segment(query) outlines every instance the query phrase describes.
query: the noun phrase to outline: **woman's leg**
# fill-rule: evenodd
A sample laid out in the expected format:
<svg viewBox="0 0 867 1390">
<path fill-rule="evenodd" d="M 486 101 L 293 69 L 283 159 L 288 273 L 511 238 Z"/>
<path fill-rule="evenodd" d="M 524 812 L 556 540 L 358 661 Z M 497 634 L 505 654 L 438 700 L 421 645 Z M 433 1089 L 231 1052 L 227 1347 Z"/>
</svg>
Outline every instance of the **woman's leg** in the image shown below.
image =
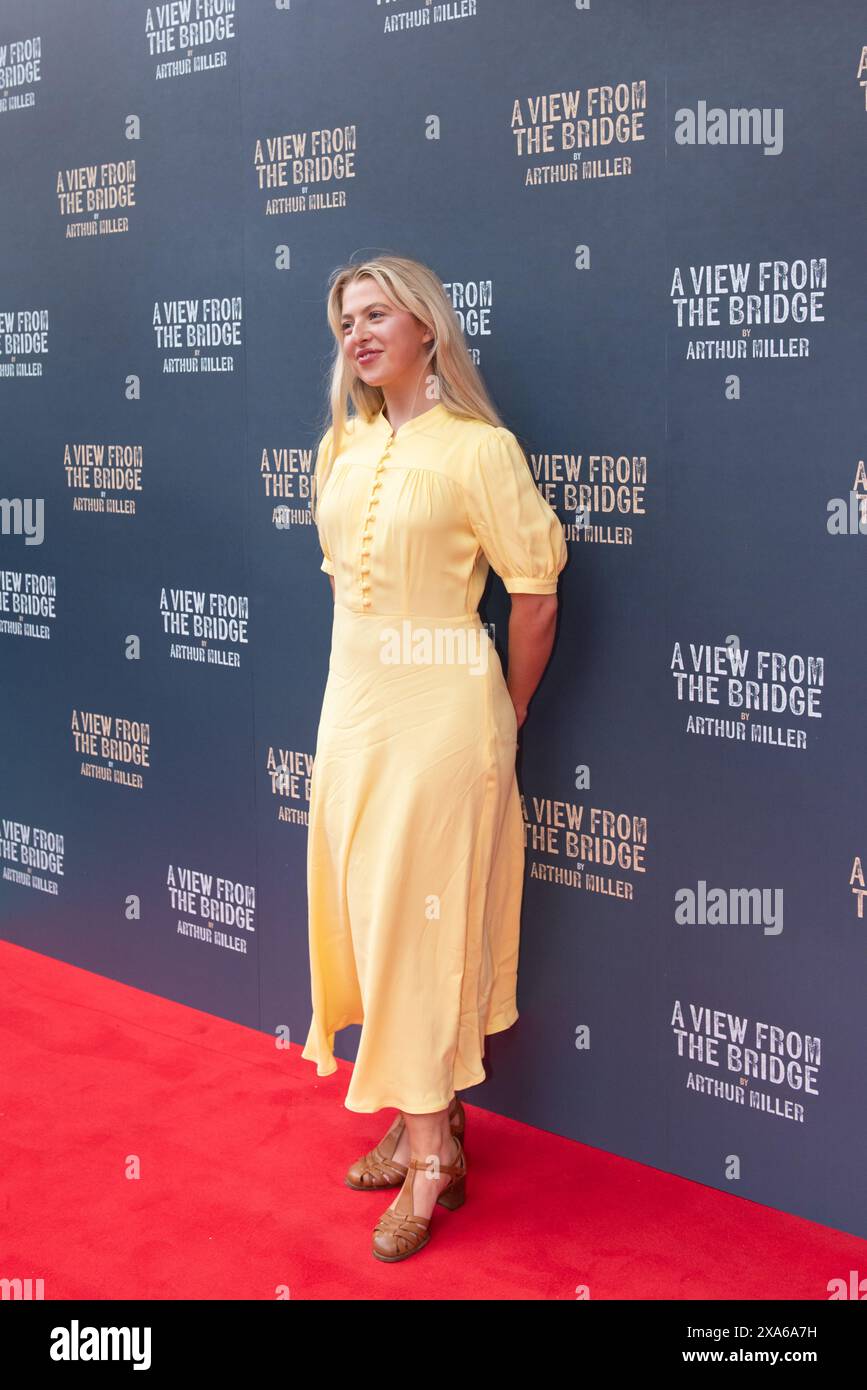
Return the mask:
<svg viewBox="0 0 867 1390">
<path fill-rule="evenodd" d="M 450 1130 L 449 1106 L 439 1111 L 429 1114 L 415 1114 L 404 1112 L 405 1128 L 394 1154 L 395 1161 L 408 1165 L 411 1156 L 428 1165 L 426 1169 L 409 1174 L 406 1181 L 413 1180 L 413 1206 L 416 1214 L 429 1217 L 439 1195 L 449 1182 L 450 1174 L 434 1177 L 437 1170 L 432 1160 L 435 1155 L 441 1164 L 450 1164 L 455 1161 L 458 1149 Z M 394 1206 L 400 1193 L 389 1206 Z"/>
<path fill-rule="evenodd" d="M 403 1131 L 392 1155 L 392 1159 L 396 1162 L 408 1166 L 411 1150 L 411 1137 L 407 1123 L 407 1112 L 396 1112 L 396 1114 L 402 1114 L 405 1122 Z M 446 1113 L 451 1118 L 455 1112 L 458 1100 L 455 1094 L 450 1102 Z M 411 1117 L 414 1118 L 437 1120 L 437 1113 L 432 1116 Z"/>
</svg>

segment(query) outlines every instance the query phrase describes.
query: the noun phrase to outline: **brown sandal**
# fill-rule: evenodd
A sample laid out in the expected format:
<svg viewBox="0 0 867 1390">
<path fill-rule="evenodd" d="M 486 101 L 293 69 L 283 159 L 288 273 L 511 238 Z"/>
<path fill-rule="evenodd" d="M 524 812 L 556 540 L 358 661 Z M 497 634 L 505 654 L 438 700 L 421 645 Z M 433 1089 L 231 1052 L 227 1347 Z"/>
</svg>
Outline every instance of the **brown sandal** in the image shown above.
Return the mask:
<svg viewBox="0 0 867 1390">
<path fill-rule="evenodd" d="M 431 1238 L 431 1218 L 415 1214 L 413 1202 L 413 1187 L 415 1170 L 430 1170 L 429 1161 L 410 1159 L 407 1179 L 394 1207 L 385 1210 L 375 1228 L 373 1235 L 373 1253 L 376 1258 L 388 1262 L 395 1262 L 407 1258 L 425 1246 Z M 453 1211 L 464 1204 L 467 1167 L 466 1158 L 460 1139 L 454 1136 L 457 1147 L 457 1156 L 452 1164 L 439 1164 L 439 1174 L 450 1174 L 449 1182 L 437 1198 L 437 1203 Z"/>
<path fill-rule="evenodd" d="M 375 1191 L 401 1185 L 405 1180 L 408 1170 L 406 1166 L 393 1160 L 393 1156 L 403 1131 L 405 1123 L 403 1113 L 399 1111 L 385 1136 L 374 1148 L 355 1162 L 348 1171 L 345 1181 L 353 1190 Z M 450 1104 L 449 1115 L 451 1133 L 458 1138 L 463 1146 L 466 1123 L 466 1115 L 460 1098 L 455 1096 Z"/>
</svg>

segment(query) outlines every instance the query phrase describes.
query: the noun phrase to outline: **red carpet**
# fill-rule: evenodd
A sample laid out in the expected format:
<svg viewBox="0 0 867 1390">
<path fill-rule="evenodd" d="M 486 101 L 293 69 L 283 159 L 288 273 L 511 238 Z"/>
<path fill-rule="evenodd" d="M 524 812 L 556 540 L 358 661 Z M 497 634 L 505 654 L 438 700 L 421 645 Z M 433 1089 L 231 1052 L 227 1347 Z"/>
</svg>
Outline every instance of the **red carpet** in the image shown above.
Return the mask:
<svg viewBox="0 0 867 1390">
<path fill-rule="evenodd" d="M 432 1240 L 423 1252 L 395 1265 L 382 1264 L 369 1253 L 372 1227 L 395 1193 L 356 1193 L 342 1183 L 346 1167 L 383 1134 L 394 1112 L 357 1116 L 342 1106 L 351 1067 L 320 1079 L 296 1046 L 279 1052 L 272 1038 L 0 941 L 2 1088 L 0 1096 L 0 1278 L 44 1278 L 46 1299 L 275 1299 L 284 1285 L 293 1299 L 574 1299 L 576 1286 L 588 1284 L 593 1299 L 827 1299 L 827 1279 L 865 1267 L 865 1241 L 491 1114 L 466 1103 L 469 1170 L 466 1205 L 454 1213 L 436 1207 Z M 124 1175 L 131 1155 L 140 1160 L 140 1179 Z"/>
</svg>

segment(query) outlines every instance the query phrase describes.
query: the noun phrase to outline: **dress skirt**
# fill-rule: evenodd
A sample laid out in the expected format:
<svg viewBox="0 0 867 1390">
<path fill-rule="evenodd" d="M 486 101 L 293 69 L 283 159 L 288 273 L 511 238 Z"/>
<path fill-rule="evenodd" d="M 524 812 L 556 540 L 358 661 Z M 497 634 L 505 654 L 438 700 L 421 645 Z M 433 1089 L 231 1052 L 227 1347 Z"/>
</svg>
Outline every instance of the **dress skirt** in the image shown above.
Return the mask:
<svg viewBox="0 0 867 1390">
<path fill-rule="evenodd" d="M 302 1054 L 323 1076 L 335 1072 L 334 1032 L 353 1024 L 363 1026 L 345 1105 L 362 1113 L 392 1106 L 414 1114 L 445 1109 L 456 1091 L 484 1081 L 484 1037 L 507 1028 L 517 1020 L 516 993 L 524 851 L 523 819 L 515 769 L 517 722 L 498 654 L 477 611 L 446 617 L 361 611 L 334 603 L 331 653 L 312 770 L 307 857 L 309 942 L 313 1017 Z"/>
</svg>

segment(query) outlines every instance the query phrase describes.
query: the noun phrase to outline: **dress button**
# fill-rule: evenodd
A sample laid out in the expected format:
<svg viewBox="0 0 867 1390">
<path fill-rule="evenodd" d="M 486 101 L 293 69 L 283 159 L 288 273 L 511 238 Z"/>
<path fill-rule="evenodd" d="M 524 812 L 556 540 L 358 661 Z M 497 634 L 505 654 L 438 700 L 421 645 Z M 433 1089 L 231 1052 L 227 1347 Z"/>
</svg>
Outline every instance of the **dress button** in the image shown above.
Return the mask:
<svg viewBox="0 0 867 1390">
<path fill-rule="evenodd" d="M 361 565 L 359 573 L 363 575 L 368 575 L 370 572 L 370 567 L 365 565 Z M 364 582 L 365 587 L 369 587 L 369 580 Z"/>
</svg>

